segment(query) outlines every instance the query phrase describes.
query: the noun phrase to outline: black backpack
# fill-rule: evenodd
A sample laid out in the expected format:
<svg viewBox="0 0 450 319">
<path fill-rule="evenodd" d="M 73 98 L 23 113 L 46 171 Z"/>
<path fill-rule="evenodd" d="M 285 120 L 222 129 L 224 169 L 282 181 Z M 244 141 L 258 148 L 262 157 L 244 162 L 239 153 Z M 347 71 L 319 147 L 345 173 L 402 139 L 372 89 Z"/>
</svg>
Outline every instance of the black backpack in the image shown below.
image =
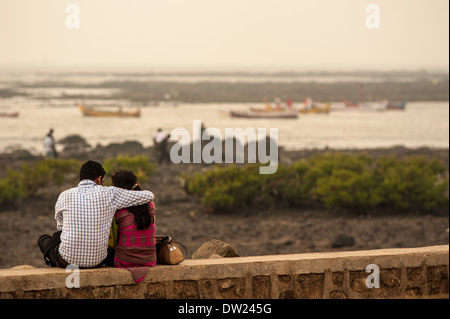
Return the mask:
<svg viewBox="0 0 450 319">
<path fill-rule="evenodd" d="M 40 247 L 41 251 L 43 254 L 45 263 L 49 266 L 53 267 L 57 267 L 56 260 L 53 260 L 57 257 L 54 255 L 52 256 L 53 258 L 50 257 L 50 253 L 55 250 L 56 246 L 57 248 L 61 242 L 60 237 L 62 231 L 58 231 L 53 234 L 53 236 L 47 235 L 43 235 L 39 238 L 38 243 L 39 248 Z M 46 239 L 49 239 L 43 245 L 42 241 Z"/>
</svg>

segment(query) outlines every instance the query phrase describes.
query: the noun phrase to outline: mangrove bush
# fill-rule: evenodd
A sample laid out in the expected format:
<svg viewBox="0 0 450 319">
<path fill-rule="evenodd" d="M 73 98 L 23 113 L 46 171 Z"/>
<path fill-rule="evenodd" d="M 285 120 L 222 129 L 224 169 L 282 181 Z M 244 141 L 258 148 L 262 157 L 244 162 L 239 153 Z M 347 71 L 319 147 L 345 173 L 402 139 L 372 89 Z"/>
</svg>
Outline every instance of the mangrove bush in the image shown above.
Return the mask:
<svg viewBox="0 0 450 319">
<path fill-rule="evenodd" d="M 270 175 L 260 175 L 255 165 L 218 167 L 202 174 L 198 173 L 184 177 L 186 193 L 199 197 L 204 207 L 212 212 L 225 212 L 238 211 L 243 208 L 255 209 L 285 205 L 293 207 L 318 207 L 340 209 L 359 212 L 367 212 L 374 209 L 381 209 L 398 212 L 412 211 L 429 212 L 441 211 L 449 207 L 448 186 L 448 173 L 443 163 L 423 157 L 400 158 L 392 156 L 375 158 L 365 155 L 333 154 L 322 154 L 288 165 L 279 165 L 277 173 Z"/>
<path fill-rule="evenodd" d="M 20 200 L 27 199 L 46 194 L 51 196 L 55 196 L 65 188 L 77 186 L 79 179 L 79 172 L 82 162 L 72 159 L 45 159 L 27 163 L 23 163 L 21 169 L 14 169 L 6 168 L 5 172 L 0 179 L 0 205 L 18 202 Z M 108 177 L 118 168 L 133 170 L 141 183 L 145 182 L 152 173 L 156 172 L 156 164 L 150 163 L 148 157 L 144 156 L 138 156 L 132 157 L 125 155 L 119 155 L 113 159 L 106 159 L 103 164 Z M 111 184 L 110 179 L 106 178 L 106 184 Z"/>
</svg>

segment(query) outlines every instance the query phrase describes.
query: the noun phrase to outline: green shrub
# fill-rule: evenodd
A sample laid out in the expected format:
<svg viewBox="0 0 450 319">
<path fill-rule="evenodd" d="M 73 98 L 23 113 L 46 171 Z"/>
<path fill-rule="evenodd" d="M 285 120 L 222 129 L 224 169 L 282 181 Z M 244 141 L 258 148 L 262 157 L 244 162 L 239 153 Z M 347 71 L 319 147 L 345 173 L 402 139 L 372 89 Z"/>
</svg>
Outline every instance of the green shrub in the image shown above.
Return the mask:
<svg viewBox="0 0 450 319">
<path fill-rule="evenodd" d="M 311 188 L 311 197 L 320 202 L 325 208 L 340 208 L 361 211 L 366 211 L 375 207 L 381 202 L 377 189 L 373 174 L 374 159 L 366 155 L 335 154 L 325 154 L 310 158 L 309 161 L 310 168 L 306 178 Z"/>
<path fill-rule="evenodd" d="M 207 207 L 215 211 L 220 211 L 237 209 L 254 204 L 263 204 L 257 201 L 266 198 L 260 195 L 263 191 L 263 186 L 264 178 L 261 177 L 258 170 L 255 165 L 250 165 L 243 167 L 230 166 L 223 168 L 216 168 L 208 172 L 204 175 L 200 174 L 196 174 L 191 177 L 187 177 L 187 181 L 186 192 L 202 197 L 201 201 Z"/>
<path fill-rule="evenodd" d="M 79 170 L 81 163 L 75 160 L 53 159 L 45 159 L 29 163 L 22 163 L 22 170 L 13 170 L 8 168 L 6 172 L 6 176 L 0 180 L 0 203 L 10 203 L 25 198 L 30 198 L 36 196 L 39 191 L 57 186 L 61 186 L 64 183 L 74 184 L 78 180 L 78 176 L 72 172 Z"/>
<path fill-rule="evenodd" d="M 78 180 L 78 176 L 72 173 L 78 171 L 81 165 L 80 161 L 69 159 L 45 159 L 43 160 L 34 162 L 30 164 L 24 163 L 23 162 L 21 174 L 21 183 L 25 191 L 27 197 L 33 197 L 40 189 L 52 186 L 60 186 L 65 182 L 72 184 L 76 183 Z"/>
<path fill-rule="evenodd" d="M 218 167 L 205 173 L 185 177 L 186 192 L 198 196 L 205 207 L 213 211 L 235 211 L 245 207 L 257 209 L 261 207 L 286 204 L 295 207 L 302 207 L 310 205 L 364 212 L 378 208 L 401 212 L 413 210 L 426 211 L 441 210 L 449 206 L 447 170 L 444 164 L 436 160 L 430 160 L 424 157 L 414 157 L 403 159 L 395 157 L 381 157 L 377 159 L 365 155 L 326 154 L 299 161 L 291 165 L 279 165 L 277 173 L 270 175 L 260 175 L 255 165 Z"/>
<path fill-rule="evenodd" d="M 77 185 L 79 180 L 79 171 L 82 164 L 80 161 L 72 159 L 45 159 L 29 163 L 23 162 L 21 170 L 6 169 L 5 178 L 0 178 L 0 204 L 12 203 L 22 199 L 35 197 L 43 191 L 53 194 L 62 191 L 59 187 L 69 185 L 73 187 Z M 129 157 L 124 155 L 120 155 L 113 159 L 107 159 L 103 165 L 107 174 L 111 174 L 115 169 L 122 168 L 132 170 L 137 176 L 140 182 L 145 182 L 148 178 L 150 174 L 154 173 L 156 169 L 156 165 L 149 162 L 147 156 L 141 156 Z"/>
<path fill-rule="evenodd" d="M 267 175 L 267 182 L 265 186 L 267 190 L 275 199 L 277 203 L 283 203 L 294 206 L 301 206 L 306 204 L 310 197 L 311 185 L 307 179 L 308 165 L 305 161 L 301 161 L 289 166 L 279 165 L 278 170 L 275 174 Z"/>
<path fill-rule="evenodd" d="M 143 183 L 147 181 L 150 175 L 154 174 L 156 172 L 157 166 L 156 164 L 150 162 L 148 156 L 142 155 L 131 157 L 128 155 L 124 155 L 120 154 L 114 159 L 105 159 L 103 166 L 107 176 L 111 176 L 115 170 L 120 169 L 124 169 L 131 170 L 137 177 L 139 182 Z M 105 185 L 111 185 L 110 178 L 105 178 Z"/>
<path fill-rule="evenodd" d="M 323 203 L 326 208 L 344 208 L 363 212 L 375 208 L 381 203 L 382 199 L 379 195 L 376 183 L 373 175 L 371 171 L 357 172 L 342 169 L 335 169 L 329 178 L 322 177 L 318 180 L 315 192 Z"/>
<path fill-rule="evenodd" d="M 319 179 L 331 177 L 335 170 L 344 170 L 356 173 L 362 173 L 373 165 L 373 159 L 366 155 L 337 154 L 326 153 L 326 154 L 314 156 L 308 159 L 308 170 L 306 178 L 308 182 L 312 186 L 316 185 Z"/>
<path fill-rule="evenodd" d="M 25 196 L 25 192 L 21 183 L 21 174 L 17 171 L 12 170 L 7 167 L 6 177 L 0 179 L 0 205 L 7 204 L 13 202 L 20 199 Z"/>
<path fill-rule="evenodd" d="M 448 208 L 449 203 L 448 192 L 448 185 L 449 183 L 444 164 L 436 160 L 429 160 L 423 157 L 412 157 L 402 160 L 390 157 L 383 157 L 378 160 L 377 174 L 380 179 L 380 194 L 383 198 L 384 205 L 398 211 L 418 210 L 427 211 L 431 211 L 437 208 Z"/>
</svg>

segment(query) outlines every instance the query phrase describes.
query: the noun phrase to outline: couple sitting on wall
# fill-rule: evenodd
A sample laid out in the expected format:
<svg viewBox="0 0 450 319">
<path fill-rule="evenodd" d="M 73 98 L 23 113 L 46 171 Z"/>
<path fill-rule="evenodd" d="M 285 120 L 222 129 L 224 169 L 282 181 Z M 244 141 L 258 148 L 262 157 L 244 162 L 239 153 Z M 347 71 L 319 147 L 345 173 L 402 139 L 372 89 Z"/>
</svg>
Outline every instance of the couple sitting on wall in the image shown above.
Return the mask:
<svg viewBox="0 0 450 319">
<path fill-rule="evenodd" d="M 58 231 L 51 235 L 42 235 L 37 242 L 48 266 L 64 268 L 71 264 L 76 265 L 81 268 L 92 268 L 104 266 L 112 266 L 123 268 L 142 266 L 154 266 L 157 260 L 155 242 L 155 211 L 153 202 L 154 196 L 152 192 L 141 189 L 134 174 L 126 170 L 118 170 L 111 176 L 113 186 L 107 187 L 103 186 L 105 171 L 101 164 L 93 161 L 88 161 L 81 166 L 80 173 L 80 181 L 77 187 L 72 188 L 61 193 L 55 205 L 55 217 Z"/>
</svg>

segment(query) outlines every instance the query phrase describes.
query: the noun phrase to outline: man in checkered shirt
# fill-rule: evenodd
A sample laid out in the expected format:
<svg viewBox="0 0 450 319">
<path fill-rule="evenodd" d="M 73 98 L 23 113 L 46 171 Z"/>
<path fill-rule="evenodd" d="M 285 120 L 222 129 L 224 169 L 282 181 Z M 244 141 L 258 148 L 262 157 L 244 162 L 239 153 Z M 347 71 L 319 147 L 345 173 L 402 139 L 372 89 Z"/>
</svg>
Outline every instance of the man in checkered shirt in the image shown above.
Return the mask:
<svg viewBox="0 0 450 319">
<path fill-rule="evenodd" d="M 93 161 L 88 161 L 81 166 L 80 173 L 80 181 L 77 187 L 72 188 L 61 193 L 55 206 L 55 216 L 58 231 L 53 235 L 60 238 L 60 245 L 50 248 L 52 237 L 46 234 L 40 237 L 38 243 L 48 264 L 59 267 L 67 267 L 70 263 L 83 268 L 99 267 L 103 265 L 106 259 L 110 260 L 112 256 L 108 254 L 108 242 L 111 224 L 115 212 L 120 209 L 150 202 L 155 198 L 151 191 L 141 191 L 127 190 L 115 187 L 103 187 L 105 172 L 101 164 Z"/>
</svg>

